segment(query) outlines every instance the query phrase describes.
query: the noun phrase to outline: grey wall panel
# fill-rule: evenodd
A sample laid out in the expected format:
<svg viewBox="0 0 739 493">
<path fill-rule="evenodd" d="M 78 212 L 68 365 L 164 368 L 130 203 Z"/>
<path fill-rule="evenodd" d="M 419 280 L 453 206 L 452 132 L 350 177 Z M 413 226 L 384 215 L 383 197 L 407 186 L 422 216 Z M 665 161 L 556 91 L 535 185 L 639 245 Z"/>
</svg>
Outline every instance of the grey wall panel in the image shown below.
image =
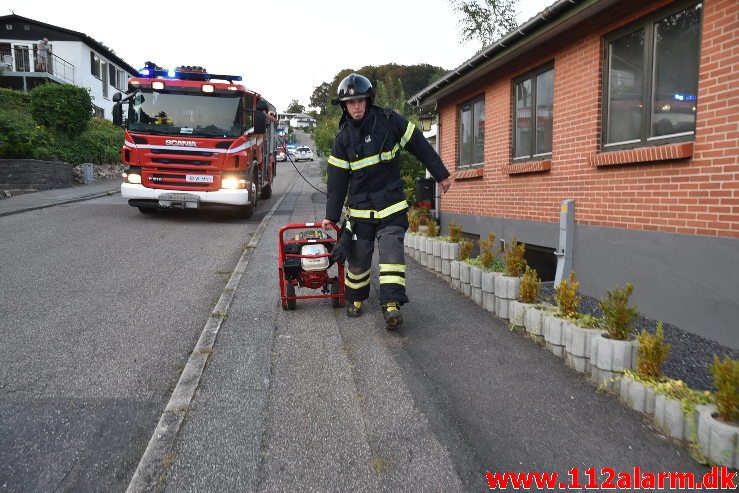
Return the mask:
<svg viewBox="0 0 739 493">
<path fill-rule="evenodd" d="M 660 320 L 732 348 L 739 349 L 739 240 L 576 225 L 573 252 L 573 266 L 581 285 L 581 293 L 601 299 L 607 290 L 632 282 L 635 287 L 632 299 L 641 313 L 651 319 Z M 514 234 L 519 241 L 556 248 L 559 234 L 558 223 L 552 223 L 446 213 L 442 213 L 442 234 L 447 234 L 448 223 L 453 220 L 461 224 L 465 232 L 486 236 L 491 231 L 508 241 Z"/>
</svg>

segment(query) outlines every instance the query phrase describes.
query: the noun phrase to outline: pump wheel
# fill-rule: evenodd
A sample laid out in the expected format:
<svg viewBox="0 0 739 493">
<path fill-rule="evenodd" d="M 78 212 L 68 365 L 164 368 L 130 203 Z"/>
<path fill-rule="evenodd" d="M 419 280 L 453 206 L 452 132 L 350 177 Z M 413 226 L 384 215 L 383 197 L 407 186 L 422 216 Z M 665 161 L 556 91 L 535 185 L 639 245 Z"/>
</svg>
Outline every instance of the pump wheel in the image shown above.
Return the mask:
<svg viewBox="0 0 739 493">
<path fill-rule="evenodd" d="M 339 279 L 333 281 L 331 285 L 331 295 L 338 295 L 340 292 Z M 341 302 L 340 298 L 332 298 L 332 308 L 339 308 L 344 306 L 344 302 Z"/>
<path fill-rule="evenodd" d="M 292 284 L 288 283 L 286 287 L 286 293 L 288 297 L 295 296 L 296 292 L 295 291 L 295 286 Z M 296 308 L 296 300 L 292 299 L 293 300 L 289 299 L 287 301 L 287 310 L 295 310 Z"/>
</svg>

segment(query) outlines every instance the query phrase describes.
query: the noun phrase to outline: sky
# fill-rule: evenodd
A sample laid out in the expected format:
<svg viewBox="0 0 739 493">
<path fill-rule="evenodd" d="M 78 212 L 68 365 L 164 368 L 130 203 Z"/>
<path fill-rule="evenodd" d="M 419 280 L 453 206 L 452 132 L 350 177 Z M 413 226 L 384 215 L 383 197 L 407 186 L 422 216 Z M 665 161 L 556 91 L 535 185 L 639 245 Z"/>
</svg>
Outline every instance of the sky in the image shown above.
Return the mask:
<svg viewBox="0 0 739 493">
<path fill-rule="evenodd" d="M 212 2 L 182 0 L 178 2 L 147 2 L 107 4 L 73 0 L 4 0 L 0 15 L 15 13 L 25 17 L 83 33 L 113 49 L 118 56 L 136 69 L 150 59 L 164 68 L 186 65 L 205 67 L 209 72 L 242 76 L 244 85 L 262 95 L 283 112 L 294 98 L 307 107 L 313 90 L 324 81 L 329 83 L 341 69 L 393 63 L 404 65 L 427 63 L 449 70 L 454 69 L 473 56 L 480 47 L 479 42 L 460 44 L 458 19 L 447 0 L 375 0 L 362 2 L 330 0 L 259 0 Z M 552 4 L 555 0 L 519 0 L 519 25 Z"/>
</svg>

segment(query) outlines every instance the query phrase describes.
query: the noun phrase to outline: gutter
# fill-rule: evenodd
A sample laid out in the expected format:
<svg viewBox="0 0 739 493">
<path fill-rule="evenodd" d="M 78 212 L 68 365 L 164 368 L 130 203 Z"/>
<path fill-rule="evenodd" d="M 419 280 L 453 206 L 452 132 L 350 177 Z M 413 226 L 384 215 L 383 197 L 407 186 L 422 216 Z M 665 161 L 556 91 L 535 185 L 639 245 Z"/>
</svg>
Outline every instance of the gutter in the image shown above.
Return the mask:
<svg viewBox="0 0 739 493">
<path fill-rule="evenodd" d="M 559 16 L 575 7 L 579 3 L 585 3 L 584 0 L 559 0 L 531 19 L 507 34 L 455 69 L 447 73 L 440 79 L 425 88 L 408 100 L 409 105 L 423 106 L 422 100 L 460 80 L 472 71 L 480 67 L 493 57 L 502 53 L 515 43 L 525 38 L 532 32 L 550 23 Z"/>
</svg>

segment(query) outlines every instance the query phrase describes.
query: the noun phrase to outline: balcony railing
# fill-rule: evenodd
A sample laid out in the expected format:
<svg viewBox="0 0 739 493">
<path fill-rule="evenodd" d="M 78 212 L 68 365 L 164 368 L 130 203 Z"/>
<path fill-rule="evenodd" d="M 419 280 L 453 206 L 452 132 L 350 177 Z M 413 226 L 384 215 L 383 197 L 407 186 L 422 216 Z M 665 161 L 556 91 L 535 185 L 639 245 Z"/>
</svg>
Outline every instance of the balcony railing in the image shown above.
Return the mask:
<svg viewBox="0 0 739 493">
<path fill-rule="evenodd" d="M 31 51 L 26 47 L 15 47 L 14 49 L 4 48 L 0 49 L 0 70 L 7 75 L 20 72 L 27 74 L 32 73 L 42 77 L 48 74 L 70 84 L 74 84 L 74 66 L 70 63 L 58 56 L 52 53 L 48 55 L 45 59 L 39 55 L 35 50 Z"/>
</svg>

